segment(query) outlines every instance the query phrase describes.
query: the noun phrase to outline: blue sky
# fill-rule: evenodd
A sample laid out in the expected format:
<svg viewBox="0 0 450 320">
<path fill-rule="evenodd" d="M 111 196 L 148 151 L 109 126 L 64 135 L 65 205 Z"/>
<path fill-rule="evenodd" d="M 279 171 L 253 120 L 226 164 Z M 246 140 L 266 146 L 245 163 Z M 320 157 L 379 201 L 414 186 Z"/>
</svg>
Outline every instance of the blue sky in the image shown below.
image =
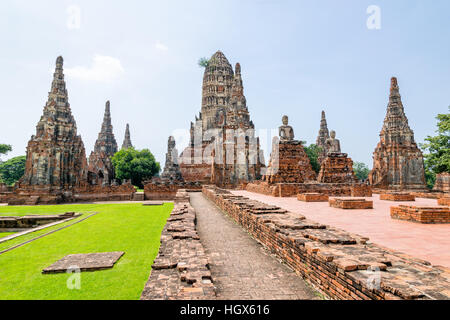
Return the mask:
<svg viewBox="0 0 450 320">
<path fill-rule="evenodd" d="M 446 0 L 420 1 L 405 0 L 387 1 L 370 0 L 290 1 L 249 0 L 245 1 L 60 1 L 16 1 L 2 0 L 0 4 L 0 35 L 3 43 L 0 57 L 0 143 L 12 143 L 14 150 L 8 157 L 24 154 L 27 142 L 34 131 L 47 98 L 56 56 L 64 55 L 70 104 L 88 155 L 92 149 L 101 126 L 105 101 L 110 99 L 114 130 L 118 144 L 122 143 L 126 122 L 130 123 L 132 140 L 136 148 L 150 148 L 160 162 L 164 162 L 168 136 L 178 129 L 189 129 L 189 123 L 200 110 L 202 77 L 203 71 L 197 64 L 199 57 L 209 57 L 220 48 L 232 64 L 241 63 L 246 97 L 252 119 L 259 130 L 279 127 L 283 113 L 289 115 L 297 139 L 315 142 L 319 127 L 321 110 L 326 110 L 329 129 L 335 129 L 343 150 L 355 160 L 372 165 L 372 153 L 377 143 L 388 100 L 390 77 L 397 76 L 407 116 L 418 143 L 436 130 L 435 114 L 448 112 L 450 81 L 450 2 Z M 377 5 L 381 11 L 381 30 L 367 29 L 367 7 Z M 78 9 L 80 13 L 79 21 L 73 18 Z M 270 146 L 264 145 L 267 154 Z"/>
</svg>

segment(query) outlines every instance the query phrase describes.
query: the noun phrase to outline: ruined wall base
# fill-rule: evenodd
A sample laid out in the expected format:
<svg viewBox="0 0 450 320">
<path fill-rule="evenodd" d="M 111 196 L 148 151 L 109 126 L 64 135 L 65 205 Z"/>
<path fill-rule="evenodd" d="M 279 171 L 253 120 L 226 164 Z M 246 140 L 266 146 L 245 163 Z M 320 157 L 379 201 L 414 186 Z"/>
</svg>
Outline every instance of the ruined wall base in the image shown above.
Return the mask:
<svg viewBox="0 0 450 320">
<path fill-rule="evenodd" d="M 280 258 L 312 285 L 330 298 L 345 300 L 375 300 L 408 299 L 412 300 L 431 299 L 435 300 L 450 299 L 450 269 L 432 266 L 427 262 L 368 242 L 368 239 L 333 227 L 322 225 L 296 214 L 282 210 L 277 210 L 272 206 L 240 196 L 236 196 L 225 190 L 208 186 L 203 188 L 203 194 L 240 225 L 255 239 Z M 373 285 L 374 276 L 378 278 L 377 285 Z"/>
<path fill-rule="evenodd" d="M 384 193 L 380 194 L 380 200 L 393 201 L 415 201 L 415 196 L 411 194 L 407 193 Z"/>
<path fill-rule="evenodd" d="M 246 188 L 247 191 L 278 197 L 288 197 L 297 196 L 297 194 L 306 193 L 318 193 L 330 196 L 342 196 L 365 197 L 372 197 L 372 190 L 370 186 L 364 184 L 336 183 L 284 183 L 270 184 L 266 182 L 259 182 L 249 183 Z"/>
<path fill-rule="evenodd" d="M 184 189 L 191 190 L 196 190 L 201 191 L 202 187 L 201 183 L 187 182 L 161 182 L 152 181 L 145 184 L 144 188 L 145 200 L 175 200 L 178 190 Z"/>
</svg>

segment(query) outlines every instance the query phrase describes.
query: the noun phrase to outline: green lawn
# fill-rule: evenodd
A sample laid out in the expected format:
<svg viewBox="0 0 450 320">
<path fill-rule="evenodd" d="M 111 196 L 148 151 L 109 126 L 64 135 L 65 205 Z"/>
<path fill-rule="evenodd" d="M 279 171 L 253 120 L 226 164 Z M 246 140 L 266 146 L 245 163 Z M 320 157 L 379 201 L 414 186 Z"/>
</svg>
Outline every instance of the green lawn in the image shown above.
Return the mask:
<svg viewBox="0 0 450 320">
<path fill-rule="evenodd" d="M 153 261 L 159 249 L 160 235 L 174 204 L 164 204 L 164 206 L 142 206 L 142 204 L 103 204 L 101 205 L 77 205 L 18 207 L 0 207 L 0 215 L 48 214 L 63 213 L 69 211 L 82 212 L 83 216 L 77 219 L 81 219 L 94 212 L 100 212 L 86 220 L 6 253 L 0 255 L 0 299 L 29 299 L 33 300 L 50 299 L 138 299 L 149 276 Z M 42 275 L 41 270 L 67 255 L 79 253 L 112 252 L 110 251 L 124 251 L 125 255 L 117 262 L 113 269 L 93 272 L 81 272 L 81 290 L 73 290 L 66 288 L 70 274 Z M 0 245 L 0 251 L 54 229 L 60 228 L 63 224 L 13 239 Z M 73 224 L 73 220 L 64 224 Z"/>
</svg>

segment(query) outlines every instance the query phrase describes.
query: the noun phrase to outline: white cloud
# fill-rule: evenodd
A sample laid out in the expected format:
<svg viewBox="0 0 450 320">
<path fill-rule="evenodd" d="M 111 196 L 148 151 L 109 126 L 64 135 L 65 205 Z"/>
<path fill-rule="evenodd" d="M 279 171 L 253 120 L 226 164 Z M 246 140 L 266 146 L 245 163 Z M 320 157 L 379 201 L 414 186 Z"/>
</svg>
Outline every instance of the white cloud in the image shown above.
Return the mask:
<svg viewBox="0 0 450 320">
<path fill-rule="evenodd" d="M 71 77 L 86 81 L 110 82 L 115 80 L 124 74 L 125 71 L 121 64 L 119 59 L 108 56 L 94 55 L 93 63 L 91 67 L 78 66 L 71 68 L 65 68 L 65 72 L 69 78 Z"/>
<path fill-rule="evenodd" d="M 165 45 L 162 43 L 158 41 L 155 45 L 155 48 L 161 51 L 168 51 L 169 48 Z"/>
</svg>

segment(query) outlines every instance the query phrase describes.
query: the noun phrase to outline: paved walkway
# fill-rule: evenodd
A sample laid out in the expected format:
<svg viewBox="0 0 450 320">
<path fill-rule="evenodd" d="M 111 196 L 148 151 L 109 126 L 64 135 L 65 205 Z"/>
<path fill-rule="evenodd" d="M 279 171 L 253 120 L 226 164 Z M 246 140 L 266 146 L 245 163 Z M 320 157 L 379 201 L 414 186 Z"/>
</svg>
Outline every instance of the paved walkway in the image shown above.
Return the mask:
<svg viewBox="0 0 450 320">
<path fill-rule="evenodd" d="M 308 203 L 299 201 L 295 198 L 285 198 L 273 197 L 245 191 L 232 191 L 233 193 L 269 204 L 276 205 L 292 212 L 301 214 L 314 221 L 332 226 L 370 238 L 371 242 L 387 247 L 430 262 L 435 265 L 441 265 L 450 268 L 450 224 L 423 224 L 391 219 L 390 214 L 390 206 L 396 206 L 402 204 L 420 206 L 437 206 L 437 200 L 417 198 L 415 202 L 404 202 L 384 201 L 379 199 L 379 195 L 375 195 L 369 199 L 374 201 L 374 210 L 344 210 L 330 207 L 328 203 Z"/>
<path fill-rule="evenodd" d="M 190 193 L 191 203 L 197 213 L 197 229 L 202 243 L 211 261 L 211 273 L 218 291 L 218 299 L 236 299 L 253 300 L 262 299 L 318 299 L 314 291 L 307 285 L 305 281 L 285 265 L 277 260 L 255 240 L 250 237 L 247 233 L 200 193 Z"/>
</svg>

